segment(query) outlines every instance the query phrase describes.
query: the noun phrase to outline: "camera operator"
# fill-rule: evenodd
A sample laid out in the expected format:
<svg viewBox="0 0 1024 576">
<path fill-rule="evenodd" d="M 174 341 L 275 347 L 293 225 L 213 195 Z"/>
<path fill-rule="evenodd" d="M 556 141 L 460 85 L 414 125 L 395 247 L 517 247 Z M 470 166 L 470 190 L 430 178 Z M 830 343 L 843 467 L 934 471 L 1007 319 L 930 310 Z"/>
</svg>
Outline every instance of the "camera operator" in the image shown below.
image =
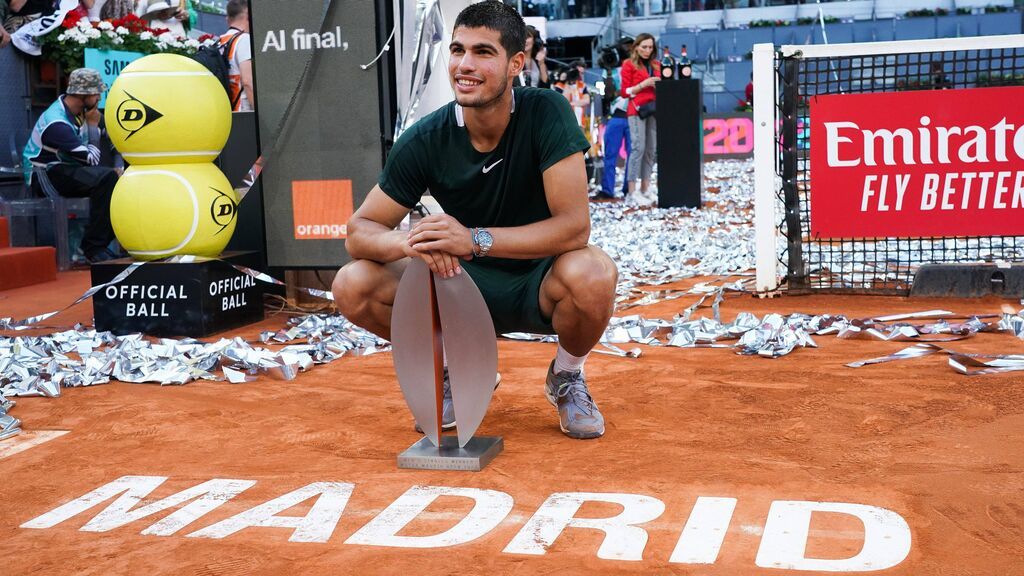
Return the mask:
<svg viewBox="0 0 1024 576">
<path fill-rule="evenodd" d="M 524 52 L 527 57 L 523 70 L 513 81 L 513 86 L 532 86 L 546 88 L 550 88 L 549 74 L 546 61 L 546 47 L 538 29 L 532 26 L 527 26 L 527 32 Z"/>
</svg>

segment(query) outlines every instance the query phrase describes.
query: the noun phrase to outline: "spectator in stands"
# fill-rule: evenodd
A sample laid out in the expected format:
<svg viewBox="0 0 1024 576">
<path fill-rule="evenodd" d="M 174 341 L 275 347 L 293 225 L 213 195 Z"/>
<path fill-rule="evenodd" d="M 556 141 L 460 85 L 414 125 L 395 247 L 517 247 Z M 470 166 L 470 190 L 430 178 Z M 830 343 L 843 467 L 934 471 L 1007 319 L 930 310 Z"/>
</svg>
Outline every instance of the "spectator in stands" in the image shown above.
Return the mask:
<svg viewBox="0 0 1024 576">
<path fill-rule="evenodd" d="M 645 204 L 653 201 L 648 195 L 651 177 L 656 156 L 655 150 L 656 142 L 655 95 L 654 85 L 660 78 L 660 63 L 653 56 L 656 50 L 656 45 L 653 35 L 646 33 L 641 33 L 636 37 L 631 50 L 630 58 L 623 63 L 621 71 L 621 96 L 630 99 L 627 110 L 627 118 L 630 135 L 631 147 L 627 172 L 629 176 L 628 187 L 628 195 L 636 202 Z M 635 178 L 639 174 L 641 178 L 640 196 L 634 197 Z"/>
<path fill-rule="evenodd" d="M 102 19 L 101 14 L 104 6 L 108 0 L 90 0 L 90 5 L 86 7 L 88 19 L 93 22 L 99 21 Z"/>
<path fill-rule="evenodd" d="M 96 0 L 96 4 L 94 4 L 94 10 L 90 12 L 90 19 L 93 19 L 93 13 L 96 12 L 99 20 L 111 20 L 120 19 L 135 12 L 135 0 Z"/>
<path fill-rule="evenodd" d="M 629 158 L 630 140 L 627 117 L 628 100 L 619 96 L 617 78 L 621 70 L 617 68 L 613 71 L 608 69 L 604 80 L 605 84 L 605 100 L 610 102 L 603 140 L 603 151 L 604 155 L 601 188 L 599 192 L 599 197 L 610 198 L 618 198 L 615 192 L 617 163 L 624 140 L 627 152 L 626 172 L 624 176 L 622 198 L 626 195 L 629 178 L 628 166 Z"/>
<path fill-rule="evenodd" d="M 60 195 L 70 197 L 90 197 L 90 219 L 80 245 L 82 252 L 91 264 L 117 257 L 108 248 L 114 236 L 109 217 L 110 198 L 118 179 L 119 169 L 100 166 L 101 151 L 98 146 L 103 124 L 97 107 L 102 94 L 107 88 L 97 70 L 82 67 L 71 72 L 66 93 L 58 98 L 39 118 L 24 149 L 23 159 L 29 182 L 38 193 L 40 184 L 31 177 L 31 168 L 42 167 Z M 95 142 L 90 137 L 90 126 L 95 136 Z"/>
<path fill-rule="evenodd" d="M 183 37 L 187 36 L 185 25 L 189 17 L 185 1 L 181 0 L 173 0 L 169 2 L 165 0 L 139 0 L 136 10 L 136 15 L 148 21 L 151 28 L 158 29 L 166 29 L 176 36 Z"/>
<path fill-rule="evenodd" d="M 8 0 L 8 13 L 4 19 L 3 26 L 7 32 L 12 34 L 21 27 L 48 14 L 52 13 L 55 9 L 53 0 Z"/>
<path fill-rule="evenodd" d="M 229 29 L 220 39 L 221 48 L 228 60 L 230 65 L 229 73 L 230 95 L 233 111 L 250 111 L 254 109 L 254 97 L 252 77 L 252 58 L 251 37 L 249 33 L 249 15 L 248 0 L 229 0 L 227 7 L 227 18 Z"/>
<path fill-rule="evenodd" d="M 11 41 L 10 35 L 2 25 L 6 21 L 9 11 L 9 4 L 8 0 L 0 0 L 0 48 L 6 47 Z"/>
<path fill-rule="evenodd" d="M 588 131 L 589 125 L 589 116 L 588 112 L 590 104 L 590 94 L 582 75 L 584 69 L 582 61 L 576 61 L 569 69 L 566 73 L 566 77 L 557 91 L 562 93 L 569 101 L 578 122 L 584 129 L 585 135 Z"/>
<path fill-rule="evenodd" d="M 946 75 L 944 69 L 943 62 L 936 61 L 931 63 L 932 85 L 934 89 L 952 89 L 953 87 L 952 83 Z"/>
<path fill-rule="evenodd" d="M 550 87 L 549 76 L 546 60 L 546 48 L 538 30 L 532 26 L 527 26 L 527 33 L 524 53 L 528 56 L 523 71 L 514 80 L 513 86 L 532 86 L 544 88 Z"/>
</svg>

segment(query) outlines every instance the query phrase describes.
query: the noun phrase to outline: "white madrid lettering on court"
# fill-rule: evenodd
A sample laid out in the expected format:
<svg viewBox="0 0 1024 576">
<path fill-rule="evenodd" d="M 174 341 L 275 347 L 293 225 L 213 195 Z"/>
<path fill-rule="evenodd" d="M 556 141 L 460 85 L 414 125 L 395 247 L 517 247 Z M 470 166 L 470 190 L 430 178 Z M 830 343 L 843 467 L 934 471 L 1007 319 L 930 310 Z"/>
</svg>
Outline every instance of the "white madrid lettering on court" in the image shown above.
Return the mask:
<svg viewBox="0 0 1024 576">
<path fill-rule="evenodd" d="M 543 555 L 566 527 L 597 529 L 605 532 L 605 537 L 596 555 L 603 559 L 640 561 L 648 539 L 647 530 L 635 525 L 652 521 L 664 513 L 665 505 L 661 500 L 644 495 L 609 493 L 568 492 L 551 494 L 504 550 L 505 553 Z M 609 518 L 576 518 L 575 515 L 586 501 L 615 503 L 623 506 L 623 511 L 617 515 Z"/>
<path fill-rule="evenodd" d="M 869 505 L 829 502 L 793 501 L 774 501 L 771 506 L 755 562 L 758 567 L 768 568 L 832 572 L 856 572 L 885 570 L 901 563 L 909 554 L 911 546 L 911 533 L 908 525 L 902 517 L 893 511 Z M 861 551 L 853 557 L 842 559 L 806 558 L 806 546 L 808 541 L 812 512 L 827 512 L 851 515 L 861 520 L 864 526 L 864 542 Z"/>
<path fill-rule="evenodd" d="M 146 529 L 141 533 L 165 536 L 173 534 L 205 514 L 223 504 L 255 483 L 247 480 L 213 479 L 140 508 L 132 510 L 139 502 L 165 481 L 167 477 L 145 476 L 123 476 L 47 513 L 25 523 L 20 527 L 36 529 L 50 528 L 118 495 L 117 499 L 82 527 L 81 531 L 102 532 L 112 530 L 186 502 L 190 503 Z"/>
<path fill-rule="evenodd" d="M 220 539 L 231 535 L 249 527 L 272 527 L 293 529 L 289 542 L 328 542 L 347 504 L 354 487 L 352 483 L 330 482 L 316 482 L 293 491 L 222 521 L 187 535 L 189 537 Z M 301 517 L 276 515 L 313 497 L 318 498 L 306 515 Z"/>
<path fill-rule="evenodd" d="M 710 497 L 698 497 L 669 561 L 673 563 L 706 564 L 713 564 L 717 559 L 737 503 L 736 498 Z"/>
<path fill-rule="evenodd" d="M 452 546 L 467 543 L 481 537 L 495 528 L 506 518 L 513 508 L 514 500 L 509 494 L 500 491 L 471 488 L 432 486 L 414 486 L 346 540 L 346 544 L 401 547 L 408 548 L 435 548 Z M 440 496 L 466 497 L 474 500 L 474 507 L 456 525 L 441 533 L 427 536 L 398 536 L 399 532 Z"/>
</svg>

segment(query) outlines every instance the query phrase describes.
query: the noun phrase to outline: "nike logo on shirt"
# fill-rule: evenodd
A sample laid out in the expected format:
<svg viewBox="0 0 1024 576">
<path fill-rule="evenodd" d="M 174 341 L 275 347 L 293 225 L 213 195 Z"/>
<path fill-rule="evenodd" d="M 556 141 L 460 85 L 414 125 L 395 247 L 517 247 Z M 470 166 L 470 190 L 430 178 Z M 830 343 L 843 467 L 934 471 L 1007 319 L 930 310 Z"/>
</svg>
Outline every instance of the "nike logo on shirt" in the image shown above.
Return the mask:
<svg viewBox="0 0 1024 576">
<path fill-rule="evenodd" d="M 489 166 L 484 166 L 482 171 L 485 175 L 487 173 L 502 161 L 504 159 L 499 159 L 499 160 L 495 162 Z"/>
</svg>

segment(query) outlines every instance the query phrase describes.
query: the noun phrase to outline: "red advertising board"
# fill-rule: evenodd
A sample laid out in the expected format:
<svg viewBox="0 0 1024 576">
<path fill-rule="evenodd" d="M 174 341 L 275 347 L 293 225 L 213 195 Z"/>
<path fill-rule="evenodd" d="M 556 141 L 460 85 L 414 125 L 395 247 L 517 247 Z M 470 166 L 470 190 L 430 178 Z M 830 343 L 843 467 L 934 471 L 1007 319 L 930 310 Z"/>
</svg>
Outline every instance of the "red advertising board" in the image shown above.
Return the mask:
<svg viewBox="0 0 1024 576">
<path fill-rule="evenodd" d="M 811 237 L 824 238 L 1024 235 L 1024 106 L 1024 87 L 990 88 L 818 96 L 810 99 L 811 145 L 810 149 L 811 213 Z"/>
</svg>

